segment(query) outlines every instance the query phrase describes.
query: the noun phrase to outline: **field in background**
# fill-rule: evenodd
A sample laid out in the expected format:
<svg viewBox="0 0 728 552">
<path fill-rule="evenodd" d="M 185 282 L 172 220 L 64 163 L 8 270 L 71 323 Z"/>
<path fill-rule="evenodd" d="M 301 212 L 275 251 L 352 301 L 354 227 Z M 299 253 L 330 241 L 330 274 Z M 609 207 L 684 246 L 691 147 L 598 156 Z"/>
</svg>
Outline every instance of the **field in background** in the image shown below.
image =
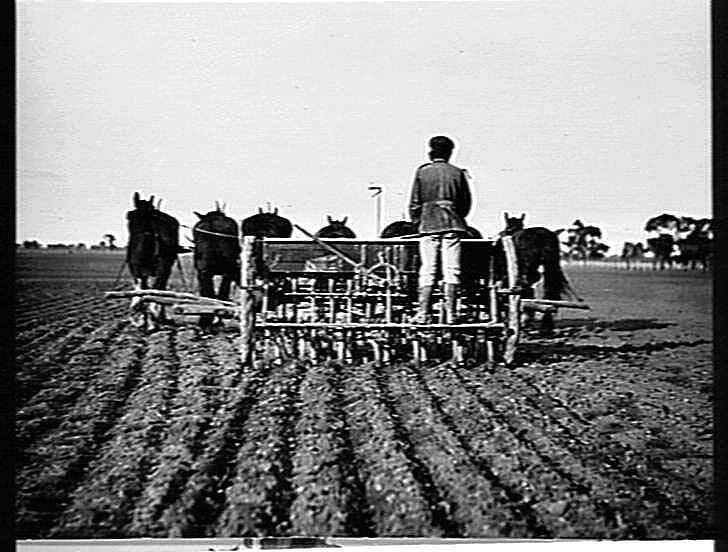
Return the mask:
<svg viewBox="0 0 728 552">
<path fill-rule="evenodd" d="M 233 323 L 214 336 L 200 334 L 193 320 L 177 318 L 173 326 L 146 336 L 126 323 L 126 302 L 103 300 L 103 290 L 130 286 L 127 271 L 117 283 L 123 252 L 17 252 L 16 357 L 16 533 L 18 538 L 78 537 L 296 535 L 651 538 L 710 538 L 712 507 L 712 377 L 711 278 L 699 272 L 619 271 L 604 267 L 568 265 L 568 276 L 593 310 L 561 314 L 552 340 L 527 334 L 520 348 L 515 369 L 427 364 L 420 371 L 405 363 L 386 366 L 292 363 L 243 369 L 239 364 L 237 327 Z M 183 257 L 184 278 L 174 270 L 172 288 L 196 290 L 189 255 Z"/>
</svg>

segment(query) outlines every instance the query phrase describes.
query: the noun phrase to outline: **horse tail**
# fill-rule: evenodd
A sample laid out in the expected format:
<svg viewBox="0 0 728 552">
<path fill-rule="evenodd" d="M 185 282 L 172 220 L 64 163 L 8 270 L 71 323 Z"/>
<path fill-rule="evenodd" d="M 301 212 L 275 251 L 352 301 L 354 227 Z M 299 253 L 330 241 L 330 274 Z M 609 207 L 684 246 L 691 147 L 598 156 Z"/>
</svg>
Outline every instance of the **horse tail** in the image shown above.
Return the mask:
<svg viewBox="0 0 728 552">
<path fill-rule="evenodd" d="M 560 300 L 568 286 L 568 283 L 558 261 L 549 260 L 548 262 L 544 262 L 543 271 L 544 269 L 544 299 L 555 300 Z"/>
<path fill-rule="evenodd" d="M 576 300 L 581 301 L 583 300 L 576 292 L 566 276 L 560 264 L 560 250 L 557 236 L 554 234 L 548 240 L 544 248 L 542 258 L 544 285 L 544 299 L 555 300 L 561 300 L 567 293 L 573 296 Z"/>
</svg>

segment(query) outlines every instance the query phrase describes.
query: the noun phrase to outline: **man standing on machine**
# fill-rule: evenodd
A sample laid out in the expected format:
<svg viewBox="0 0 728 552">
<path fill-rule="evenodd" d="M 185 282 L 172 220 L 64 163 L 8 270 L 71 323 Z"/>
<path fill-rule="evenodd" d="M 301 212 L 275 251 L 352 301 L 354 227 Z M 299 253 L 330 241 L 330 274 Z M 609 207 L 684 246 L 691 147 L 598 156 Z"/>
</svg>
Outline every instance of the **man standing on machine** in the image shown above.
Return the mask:
<svg viewBox="0 0 728 552">
<path fill-rule="evenodd" d="M 419 246 L 421 261 L 419 276 L 419 308 L 417 319 L 418 323 L 428 323 L 433 288 L 440 258 L 444 284 L 446 323 L 455 323 L 456 298 L 460 281 L 461 238 L 468 234 L 465 219 L 471 208 L 472 199 L 465 171 L 449 163 L 454 147 L 453 140 L 444 136 L 434 136 L 429 141 L 431 162 L 423 165 L 417 169 L 413 185 L 409 207 L 410 218 L 418 225 L 418 232 L 421 236 Z"/>
</svg>

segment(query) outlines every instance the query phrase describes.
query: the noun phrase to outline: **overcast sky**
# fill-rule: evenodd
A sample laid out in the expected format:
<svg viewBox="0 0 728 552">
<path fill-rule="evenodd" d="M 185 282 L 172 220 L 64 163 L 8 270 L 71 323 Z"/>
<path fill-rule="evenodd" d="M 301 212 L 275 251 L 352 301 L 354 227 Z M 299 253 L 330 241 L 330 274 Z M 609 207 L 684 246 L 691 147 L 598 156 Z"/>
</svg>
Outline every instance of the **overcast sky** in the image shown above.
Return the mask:
<svg viewBox="0 0 728 552">
<path fill-rule="evenodd" d="M 134 190 L 164 198 L 162 207 L 188 226 L 196 221 L 192 211 L 210 211 L 216 199 L 227 203 L 229 214 L 241 220 L 269 201 L 294 222 L 314 231 L 325 224 L 325 216 L 347 217 L 360 238 L 374 235 L 375 205 L 366 186 L 384 186 L 384 223 L 402 218 L 416 166 L 426 161 L 426 139 L 435 134 L 449 134 L 458 144 L 452 162 L 469 170 L 476 202 L 469 221 L 489 236 L 502 228 L 502 212 L 527 213 L 527 224 L 555 228 L 567 226 L 576 218 L 603 228 L 605 241 L 617 249 L 626 239 L 644 239 L 644 220 L 661 212 L 710 217 L 709 5 L 699 1 L 566 1 L 313 3 L 170 3 L 22 2 L 17 5 L 18 241 L 97 242 L 109 231 L 126 244 L 125 218 Z"/>
</svg>

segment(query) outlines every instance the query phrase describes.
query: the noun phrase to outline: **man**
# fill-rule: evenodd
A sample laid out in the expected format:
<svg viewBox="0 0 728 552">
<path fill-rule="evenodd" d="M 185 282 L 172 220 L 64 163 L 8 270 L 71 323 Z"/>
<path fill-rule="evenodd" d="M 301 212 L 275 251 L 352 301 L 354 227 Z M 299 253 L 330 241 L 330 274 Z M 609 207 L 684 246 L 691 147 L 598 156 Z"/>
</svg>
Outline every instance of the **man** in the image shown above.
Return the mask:
<svg viewBox="0 0 728 552">
<path fill-rule="evenodd" d="M 465 219 L 471 209 L 471 196 L 465 171 L 449 163 L 454 146 L 453 141 L 445 136 L 434 136 L 429 142 L 431 163 L 424 164 L 417 169 L 411 195 L 409 210 L 412 221 L 418 225 L 418 232 L 421 236 L 419 246 L 421 261 L 419 276 L 419 309 L 417 321 L 423 323 L 428 321 L 433 287 L 437 270 L 438 255 L 441 259 L 445 300 L 446 323 L 454 323 L 457 291 L 460 281 L 460 263 L 461 237 L 468 234 Z"/>
</svg>

